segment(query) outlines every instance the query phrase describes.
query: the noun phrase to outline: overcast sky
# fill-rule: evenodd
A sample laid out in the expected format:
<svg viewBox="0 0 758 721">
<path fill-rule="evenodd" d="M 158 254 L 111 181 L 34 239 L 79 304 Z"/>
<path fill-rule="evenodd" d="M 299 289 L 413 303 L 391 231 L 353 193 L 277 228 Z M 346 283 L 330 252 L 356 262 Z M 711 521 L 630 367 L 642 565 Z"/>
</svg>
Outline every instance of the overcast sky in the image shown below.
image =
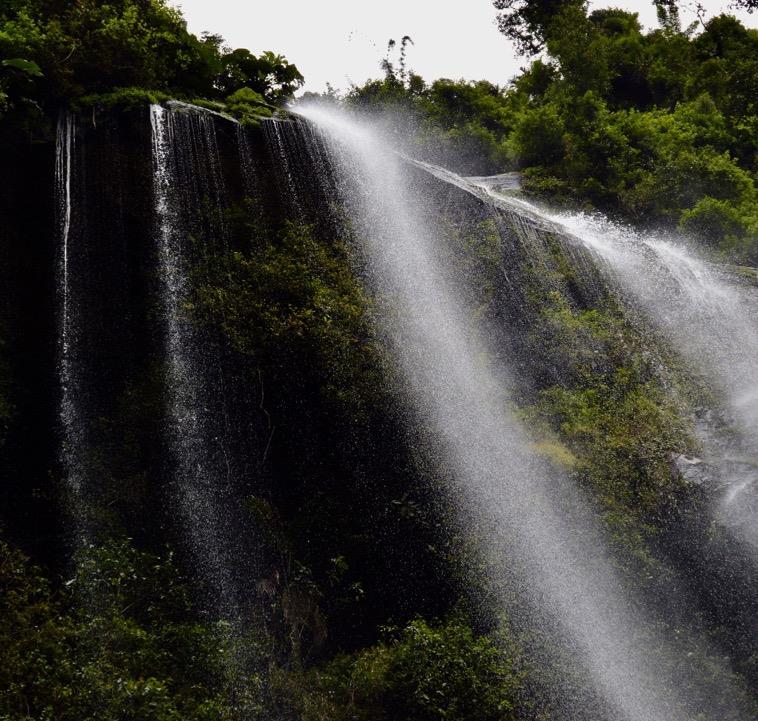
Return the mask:
<svg viewBox="0 0 758 721">
<path fill-rule="evenodd" d="M 306 78 L 305 90 L 321 92 L 328 82 L 340 90 L 380 75 L 379 62 L 385 56 L 388 39 L 393 38 L 399 42 L 403 35 L 410 35 L 415 44 L 408 50 L 408 66 L 428 80 L 441 77 L 488 80 L 503 85 L 513 77 L 525 61 L 516 57 L 512 47 L 498 31 L 495 24 L 495 11 L 490 0 L 171 0 L 182 9 L 192 32 L 210 31 L 222 35 L 231 47 L 247 47 L 254 52 L 273 50 L 295 63 Z M 643 24 L 649 27 L 657 24 L 652 0 L 611 0 L 590 3 L 594 7 L 621 7 L 639 12 Z M 710 14 L 727 9 L 727 2 L 722 0 L 703 0 Z M 747 25 L 757 26 L 758 15 L 737 14 Z M 693 14 L 685 14 L 685 22 L 694 18 Z"/>
</svg>

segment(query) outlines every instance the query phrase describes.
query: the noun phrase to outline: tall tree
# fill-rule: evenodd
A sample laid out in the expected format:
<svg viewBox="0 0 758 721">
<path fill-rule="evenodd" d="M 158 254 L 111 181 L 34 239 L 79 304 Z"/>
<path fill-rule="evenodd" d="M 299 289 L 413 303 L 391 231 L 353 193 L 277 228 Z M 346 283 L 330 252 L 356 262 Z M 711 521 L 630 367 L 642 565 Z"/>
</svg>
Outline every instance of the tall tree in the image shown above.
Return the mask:
<svg viewBox="0 0 758 721">
<path fill-rule="evenodd" d="M 662 28 L 675 32 L 680 30 L 681 26 L 678 3 L 677 0 L 654 0 L 654 4 L 656 8 L 659 23 Z"/>
<path fill-rule="evenodd" d="M 587 3 L 583 0 L 494 0 L 493 4 L 499 12 L 497 18 L 498 27 L 503 34 L 514 42 L 518 51 L 526 55 L 534 55 L 541 51 L 550 37 L 555 18 L 570 6 L 586 11 Z"/>
</svg>

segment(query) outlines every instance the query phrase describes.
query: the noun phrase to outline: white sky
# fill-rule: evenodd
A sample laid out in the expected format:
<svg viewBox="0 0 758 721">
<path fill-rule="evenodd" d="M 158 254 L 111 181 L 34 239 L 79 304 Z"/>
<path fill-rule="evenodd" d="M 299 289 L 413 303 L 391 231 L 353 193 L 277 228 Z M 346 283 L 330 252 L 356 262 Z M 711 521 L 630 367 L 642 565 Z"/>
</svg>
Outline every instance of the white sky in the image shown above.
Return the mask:
<svg viewBox="0 0 758 721">
<path fill-rule="evenodd" d="M 502 85 L 507 83 L 527 61 L 516 57 L 512 47 L 498 31 L 495 24 L 496 12 L 490 0 L 172 0 L 184 13 L 191 31 L 198 33 L 207 30 L 222 35 L 231 47 L 245 47 L 256 53 L 272 49 L 297 65 L 306 80 L 305 90 L 317 92 L 325 90 L 327 81 L 340 90 L 380 75 L 379 62 L 385 55 L 388 38 L 400 40 L 404 34 L 411 36 L 415 44 L 408 47 L 408 66 L 429 81 L 440 77 L 489 80 Z M 657 24 L 652 0 L 593 0 L 591 7 L 620 7 L 638 12 L 644 25 L 651 27 Z M 711 15 L 728 9 L 726 0 L 701 0 Z M 758 14 L 751 15 L 736 13 L 749 27 L 758 25 Z M 685 12 L 682 17 L 686 25 L 695 16 Z"/>
</svg>

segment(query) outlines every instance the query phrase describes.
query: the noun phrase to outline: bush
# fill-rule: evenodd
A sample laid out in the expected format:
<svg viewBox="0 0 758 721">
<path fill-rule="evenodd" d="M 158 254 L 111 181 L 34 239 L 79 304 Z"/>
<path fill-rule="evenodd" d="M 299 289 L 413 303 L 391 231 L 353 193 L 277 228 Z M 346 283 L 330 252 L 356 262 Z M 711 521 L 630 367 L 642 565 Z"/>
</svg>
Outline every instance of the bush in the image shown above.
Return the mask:
<svg viewBox="0 0 758 721">
<path fill-rule="evenodd" d="M 212 259 L 197 271 L 196 311 L 203 320 L 217 326 L 235 349 L 268 367 L 272 375 L 282 373 L 286 360 L 298 364 L 289 374 L 314 375 L 326 396 L 358 399 L 363 391 L 372 399 L 383 385 L 377 375 L 382 365 L 368 315 L 370 303 L 366 293 L 352 271 L 346 243 L 340 239 L 323 240 L 317 237 L 313 227 L 288 221 L 273 237 L 259 229 L 251 228 L 250 251 L 233 253 Z M 310 358 L 307 368 L 302 366 L 302 358 Z"/>
<path fill-rule="evenodd" d="M 501 649 L 490 638 L 475 635 L 471 628 L 462 620 L 451 620 L 436 628 L 421 620 L 416 620 L 399 632 L 389 633 L 388 639 L 352 657 L 339 657 L 324 670 L 312 672 L 309 680 L 313 689 L 304 704 L 302 721 L 396 721 L 400 719 L 411 721 L 509 721 L 517 718 L 522 679 L 514 667 L 515 652 L 511 644 Z"/>
<path fill-rule="evenodd" d="M 116 109 L 123 110 L 129 110 L 142 108 L 147 104 L 156 104 L 169 100 L 171 96 L 162 92 L 134 87 L 120 88 L 108 93 L 88 95 L 78 100 L 75 104 L 76 109 L 80 109 L 92 107 L 107 111 Z"/>
<path fill-rule="evenodd" d="M 565 150 L 563 141 L 564 129 L 563 124 L 555 108 L 549 105 L 528 111 L 520 116 L 510 140 L 513 152 L 521 166 L 548 166 L 557 162 L 562 158 Z"/>
<path fill-rule="evenodd" d="M 73 696 L 76 686 L 76 670 L 73 657 L 76 629 L 73 619 L 63 614 L 61 606 L 40 570 L 31 566 L 25 556 L 0 540 L 0 719 L 18 720 L 60 714 L 64 698 Z"/>
<path fill-rule="evenodd" d="M 263 96 L 250 88 L 244 87 L 231 94 L 226 101 L 227 106 L 229 111 L 243 123 L 251 124 L 255 124 L 260 117 L 271 117 L 273 107 L 268 103 Z"/>
<path fill-rule="evenodd" d="M 691 209 L 684 212 L 679 225 L 685 231 L 701 239 L 713 247 L 720 247 L 727 239 L 742 235 L 745 231 L 740 213 L 730 201 L 720 200 L 706 196 Z"/>
<path fill-rule="evenodd" d="M 240 659 L 257 654 L 257 639 L 245 638 L 246 649 L 237 648 L 227 625 L 211 622 L 200 623 L 169 554 L 160 557 L 138 551 L 128 541 L 113 541 L 99 547 L 86 548 L 79 556 L 75 577 L 58 592 L 23 555 L 0 541 L 0 718 L 4 721 L 30 721 L 35 718 L 68 721 L 202 721 L 240 718 L 255 719 L 260 705 L 260 681 L 255 672 L 240 664 Z"/>
</svg>

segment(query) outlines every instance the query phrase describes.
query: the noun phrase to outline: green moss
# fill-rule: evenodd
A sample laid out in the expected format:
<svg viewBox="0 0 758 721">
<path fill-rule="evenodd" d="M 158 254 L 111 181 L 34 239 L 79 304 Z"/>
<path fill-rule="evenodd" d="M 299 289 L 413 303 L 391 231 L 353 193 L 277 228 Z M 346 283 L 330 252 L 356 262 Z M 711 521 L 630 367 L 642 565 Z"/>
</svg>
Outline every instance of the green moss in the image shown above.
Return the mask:
<svg viewBox="0 0 758 721">
<path fill-rule="evenodd" d="M 611 508 L 620 507 L 640 518 L 658 512 L 671 500 L 678 489 L 678 482 L 669 469 L 669 458 L 672 451 L 684 451 L 685 429 L 676 409 L 653 382 L 643 383 L 631 378 L 627 369 L 620 368 L 610 382 L 591 387 L 566 389 L 558 386 L 543 390 L 533 411 L 557 431 L 565 444 L 581 462 L 581 474 L 604 504 Z"/>
<path fill-rule="evenodd" d="M 92 108 L 107 111 L 116 109 L 123 110 L 132 110 L 141 108 L 148 104 L 156 104 L 170 100 L 171 96 L 163 92 L 139 87 L 119 88 L 106 93 L 88 95 L 76 100 L 75 109 L 82 110 Z"/>
<path fill-rule="evenodd" d="M 544 439 L 531 443 L 531 449 L 536 453 L 542 456 L 555 465 L 565 470 L 573 470 L 579 466 L 580 462 L 576 455 L 563 443 L 555 438 L 542 438 Z"/>
<path fill-rule="evenodd" d="M 698 398 L 698 392 L 670 362 L 666 346 L 653 335 L 642 337 L 636 326 L 630 323 L 612 297 L 601 295 L 592 308 L 578 308 L 569 298 L 582 281 L 558 239 L 547 235 L 545 241 L 550 271 L 527 273 L 530 301 L 535 313 L 533 328 L 527 339 L 530 349 L 548 369 L 559 369 L 558 378 L 538 386 L 520 412 L 537 437 L 536 450 L 575 476 L 597 502 L 621 553 L 651 563 L 648 541 L 659 520 L 683 493 L 682 481 L 670 467 L 670 454 L 693 451 L 690 401 Z"/>
<path fill-rule="evenodd" d="M 260 123 L 260 119 L 272 116 L 276 110 L 275 106 L 267 102 L 263 96 L 249 88 L 245 87 L 238 90 L 226 99 L 226 104 L 230 113 L 244 124 L 249 125 L 256 125 Z"/>
<path fill-rule="evenodd" d="M 220 101 L 210 100 L 203 98 L 193 98 L 190 104 L 216 112 L 222 113 L 229 112 L 226 104 Z"/>
</svg>

